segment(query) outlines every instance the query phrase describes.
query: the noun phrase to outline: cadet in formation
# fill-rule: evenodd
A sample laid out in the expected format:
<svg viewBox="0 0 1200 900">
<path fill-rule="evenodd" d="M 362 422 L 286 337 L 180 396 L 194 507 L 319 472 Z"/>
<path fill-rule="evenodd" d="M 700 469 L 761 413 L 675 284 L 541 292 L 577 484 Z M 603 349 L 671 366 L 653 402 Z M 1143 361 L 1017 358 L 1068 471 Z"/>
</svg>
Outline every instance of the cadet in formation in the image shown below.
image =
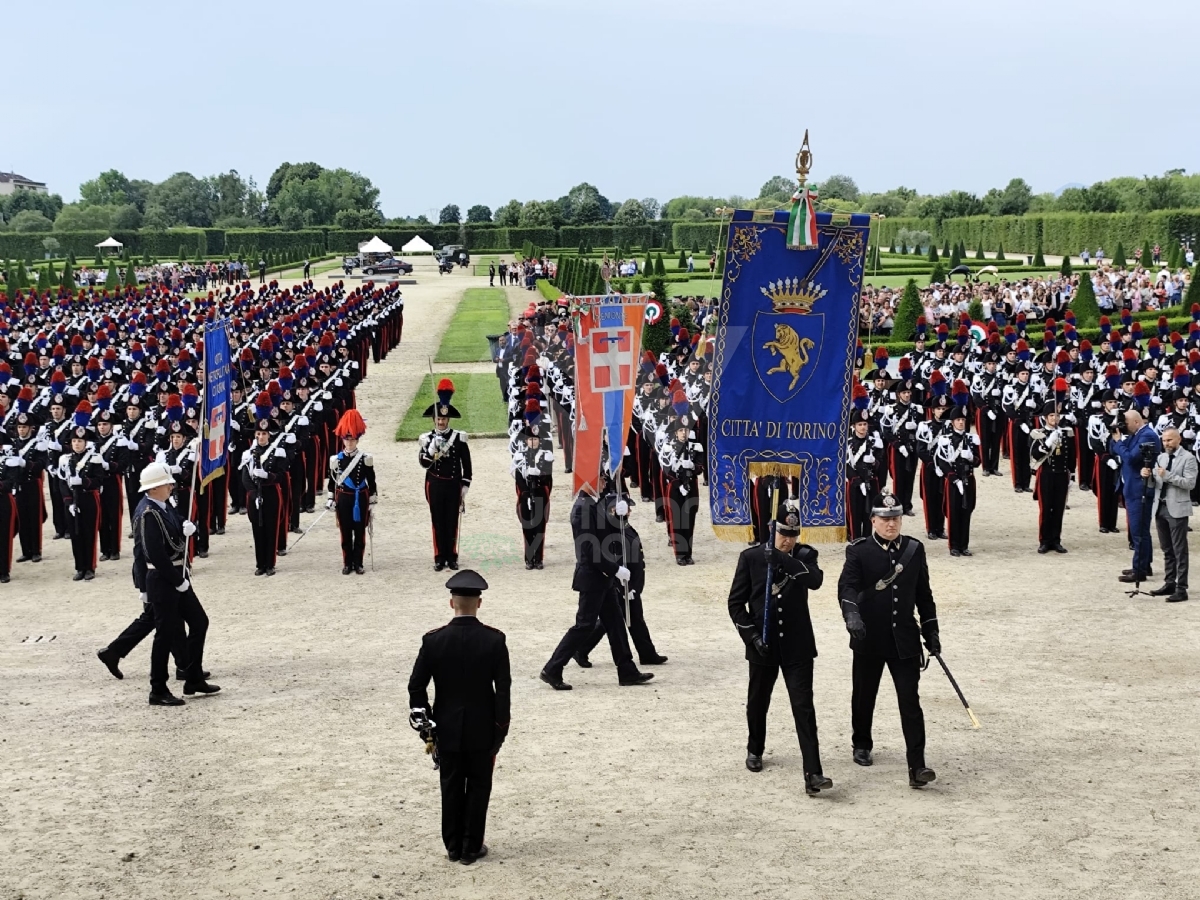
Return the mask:
<svg viewBox="0 0 1200 900">
<path fill-rule="evenodd" d="M 472 476 L 471 456 L 466 433 L 450 428 L 450 419 L 461 417 L 459 411 L 450 403 L 455 390 L 451 379 L 442 379 L 437 386 L 437 402 L 428 406 L 423 415 L 434 419 L 434 428 L 420 436 L 418 443 L 418 462 L 426 471 L 425 494 L 431 517 L 435 571 L 458 568 L 458 536 L 461 512 L 465 512 L 465 503 Z"/>
<path fill-rule="evenodd" d="M 370 527 L 371 506 L 377 502 L 377 489 L 372 457 L 359 447 L 359 440 L 366 430 L 365 423 L 356 409 L 350 409 L 343 414 L 335 430 L 335 435 L 343 440 L 343 449 L 329 458 L 328 499 L 325 506 L 332 508 L 336 505 L 343 560 L 342 575 L 364 574 L 363 558 L 368 531 Z"/>
</svg>

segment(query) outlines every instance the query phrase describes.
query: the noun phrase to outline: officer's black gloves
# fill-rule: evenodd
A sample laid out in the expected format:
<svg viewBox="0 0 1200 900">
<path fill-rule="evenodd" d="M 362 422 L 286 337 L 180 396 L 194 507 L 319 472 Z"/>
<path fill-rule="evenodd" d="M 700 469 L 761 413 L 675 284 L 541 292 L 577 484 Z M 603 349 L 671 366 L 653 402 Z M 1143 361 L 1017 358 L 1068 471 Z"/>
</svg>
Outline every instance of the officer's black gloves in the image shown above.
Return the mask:
<svg viewBox="0 0 1200 900">
<path fill-rule="evenodd" d="M 756 634 L 751 638 L 751 642 L 760 657 L 766 658 L 769 652 L 767 647 L 759 635 Z"/>
<path fill-rule="evenodd" d="M 941 653 L 941 646 L 939 633 L 936 628 L 925 626 L 922 630 L 926 648 L 930 655 L 937 655 Z"/>
<path fill-rule="evenodd" d="M 853 639 L 860 640 L 865 639 L 866 631 L 865 624 L 862 619 L 856 608 L 851 608 L 846 611 L 844 617 L 847 630 Z"/>
</svg>

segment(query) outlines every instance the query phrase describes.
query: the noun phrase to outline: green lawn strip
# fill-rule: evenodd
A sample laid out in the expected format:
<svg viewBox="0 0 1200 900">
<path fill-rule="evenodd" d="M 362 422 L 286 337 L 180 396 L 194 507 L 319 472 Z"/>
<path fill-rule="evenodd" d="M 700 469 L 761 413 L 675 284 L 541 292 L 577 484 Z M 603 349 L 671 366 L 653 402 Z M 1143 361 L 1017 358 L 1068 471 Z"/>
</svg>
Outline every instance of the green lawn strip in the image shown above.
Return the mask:
<svg viewBox="0 0 1200 900">
<path fill-rule="evenodd" d="M 497 288 L 470 288 L 465 291 L 449 327 L 442 340 L 435 361 L 439 363 L 485 362 L 490 360 L 486 335 L 506 332 L 510 316 L 508 300 L 505 290 Z"/>
<path fill-rule="evenodd" d="M 472 435 L 506 433 L 508 425 L 507 408 L 501 399 L 498 379 L 493 372 L 481 373 L 443 373 L 436 376 L 425 376 L 417 395 L 396 432 L 396 441 L 414 440 L 422 433 L 433 428 L 433 420 L 422 415 L 429 405 L 435 402 L 434 379 L 448 378 L 456 385 L 452 403 L 462 415 L 461 419 L 452 420 L 451 426 Z"/>
</svg>

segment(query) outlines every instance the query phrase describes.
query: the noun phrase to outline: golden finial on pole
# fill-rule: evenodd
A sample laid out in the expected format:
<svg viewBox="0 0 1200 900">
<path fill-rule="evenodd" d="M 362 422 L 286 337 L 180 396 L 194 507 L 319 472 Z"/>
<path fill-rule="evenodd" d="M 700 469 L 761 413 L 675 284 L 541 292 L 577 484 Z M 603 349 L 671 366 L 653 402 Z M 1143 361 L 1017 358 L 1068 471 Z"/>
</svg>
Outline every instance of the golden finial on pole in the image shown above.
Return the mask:
<svg viewBox="0 0 1200 900">
<path fill-rule="evenodd" d="M 796 167 L 799 186 L 802 188 L 806 185 L 808 175 L 811 169 L 812 163 L 812 154 L 809 148 L 809 141 L 808 130 L 806 129 L 801 147 L 796 157 Z"/>
</svg>

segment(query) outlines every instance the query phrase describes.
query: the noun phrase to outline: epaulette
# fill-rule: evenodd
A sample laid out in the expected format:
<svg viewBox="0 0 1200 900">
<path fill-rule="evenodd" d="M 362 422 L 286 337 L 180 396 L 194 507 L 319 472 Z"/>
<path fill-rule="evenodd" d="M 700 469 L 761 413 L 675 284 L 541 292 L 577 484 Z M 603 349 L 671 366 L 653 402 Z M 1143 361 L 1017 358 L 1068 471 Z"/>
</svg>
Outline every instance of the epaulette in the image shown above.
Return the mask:
<svg viewBox="0 0 1200 900">
<path fill-rule="evenodd" d="M 499 629 L 481 622 L 479 624 L 488 629 L 498 634 L 502 637 L 505 637 L 505 634 Z"/>
<path fill-rule="evenodd" d="M 851 546 L 859 544 L 867 540 L 865 536 L 854 540 L 850 542 Z"/>
<path fill-rule="evenodd" d="M 442 630 L 447 626 L 443 625 L 426 632 L 425 636 L 432 635 Z"/>
<path fill-rule="evenodd" d="M 373 467 L 373 459 L 372 455 L 368 454 L 364 454 L 361 461 L 365 465 Z"/>
</svg>

